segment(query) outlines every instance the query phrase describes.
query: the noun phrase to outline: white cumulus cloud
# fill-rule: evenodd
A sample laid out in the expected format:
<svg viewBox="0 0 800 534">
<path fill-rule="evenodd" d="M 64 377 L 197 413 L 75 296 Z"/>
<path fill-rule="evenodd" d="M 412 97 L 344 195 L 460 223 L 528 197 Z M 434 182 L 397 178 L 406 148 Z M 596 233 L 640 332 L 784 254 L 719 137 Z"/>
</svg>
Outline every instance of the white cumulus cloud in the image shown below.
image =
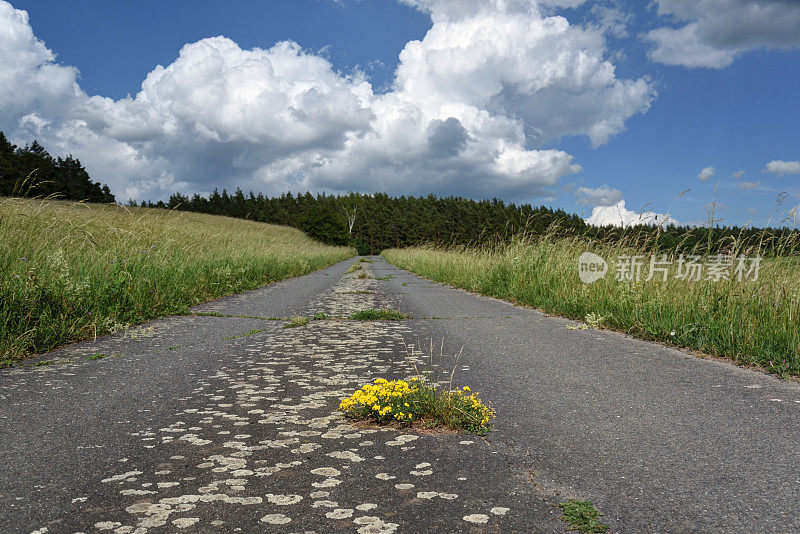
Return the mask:
<svg viewBox="0 0 800 534">
<path fill-rule="evenodd" d="M 665 225 L 672 224 L 679 225 L 677 221 L 667 214 L 658 213 L 651 210 L 633 211 L 626 208 L 625 200 L 621 200 L 613 205 L 597 206 L 593 208 L 592 213 L 585 221 L 588 224 L 596 226 L 612 226 L 627 227 L 639 225 Z"/>
<path fill-rule="evenodd" d="M 215 187 L 251 189 L 268 193 L 295 190 L 426 192 L 525 198 L 548 195 L 562 177 L 581 171 L 571 154 L 542 146 L 565 135 L 586 136 L 595 147 L 623 131 L 628 117 L 646 111 L 655 95 L 649 79 L 618 79 L 608 58 L 602 28 L 572 26 L 564 17 L 551 14 L 551 9 L 578 6 L 581 1 L 553 0 L 540 4 L 522 0 L 404 0 L 431 15 L 433 26 L 422 39 L 405 44 L 390 92 L 378 95 L 362 74 L 336 72 L 328 60 L 288 40 L 264 49 L 245 50 L 223 36 L 186 44 L 173 64 L 153 68 L 135 96 L 118 100 L 88 95 L 79 87 L 76 68 L 58 64 L 54 54 L 33 34 L 26 13 L 0 1 L 0 128 L 16 143 L 38 138 L 52 153 L 74 153 L 84 162 L 94 179 L 108 183 L 119 198 L 163 198 L 174 191 L 207 193 Z"/>
<path fill-rule="evenodd" d="M 796 175 L 800 174 L 800 161 L 792 161 L 774 160 L 767 163 L 762 171 L 766 173 L 771 173 L 779 177 L 790 175 Z"/>
<path fill-rule="evenodd" d="M 687 67 L 723 68 L 731 64 L 736 57 L 750 50 L 791 48 L 800 46 L 800 3 L 795 0 L 655 0 L 658 7 L 658 14 L 673 21 L 677 26 L 662 26 L 647 33 L 643 36 L 652 46 L 649 56 L 652 60 L 669 65 L 681 65 Z"/>
<path fill-rule="evenodd" d="M 698 178 L 702 181 L 706 181 L 715 174 L 715 170 L 713 166 L 707 166 L 702 169 L 698 175 Z"/>
</svg>

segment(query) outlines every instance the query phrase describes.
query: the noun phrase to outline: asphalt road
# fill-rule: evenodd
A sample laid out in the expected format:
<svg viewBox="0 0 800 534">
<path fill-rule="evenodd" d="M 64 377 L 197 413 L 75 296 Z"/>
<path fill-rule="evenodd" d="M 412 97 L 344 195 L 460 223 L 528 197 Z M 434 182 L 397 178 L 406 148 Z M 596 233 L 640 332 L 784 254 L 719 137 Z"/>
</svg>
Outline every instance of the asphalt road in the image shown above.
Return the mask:
<svg viewBox="0 0 800 534">
<path fill-rule="evenodd" d="M 614 532 L 800 532 L 800 385 L 605 331 L 567 329 L 568 321 L 420 279 L 373 257 L 368 280 L 346 272 L 353 259 L 319 272 L 199 306 L 193 315 L 168 318 L 41 356 L 54 364 L 0 371 L 0 532 L 404 532 L 564 532 L 555 504 L 569 498 L 592 499 Z M 372 378 L 409 376 L 432 342 L 444 345 L 444 355 L 433 358 L 448 372 L 455 365 L 457 382 L 478 390 L 498 411 L 495 430 L 485 439 L 463 434 L 423 434 L 351 426 L 334 412 L 339 399 Z M 341 319 L 362 308 L 392 307 L 413 317 L 401 322 L 360 323 Z M 289 330 L 279 318 L 324 312 L 332 318 Z"/>
</svg>

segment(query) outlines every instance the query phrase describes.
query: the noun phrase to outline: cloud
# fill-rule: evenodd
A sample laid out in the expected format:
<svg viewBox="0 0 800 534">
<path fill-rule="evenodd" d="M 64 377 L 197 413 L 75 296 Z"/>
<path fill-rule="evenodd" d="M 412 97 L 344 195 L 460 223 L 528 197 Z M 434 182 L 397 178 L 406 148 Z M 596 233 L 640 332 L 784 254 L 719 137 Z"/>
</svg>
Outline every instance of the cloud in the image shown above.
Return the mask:
<svg viewBox="0 0 800 534">
<path fill-rule="evenodd" d="M 698 173 L 698 178 L 702 181 L 706 181 L 715 174 L 715 170 L 713 166 L 708 166 L 704 168 L 703 168 L 699 174 Z"/>
<path fill-rule="evenodd" d="M 759 181 L 743 181 L 738 184 L 737 189 L 745 191 L 749 191 L 758 189 L 762 183 Z"/>
<path fill-rule="evenodd" d="M 273 194 L 291 190 L 334 191 L 355 190 L 413 194 L 435 192 L 528 199 L 550 195 L 563 177 L 581 171 L 571 154 L 542 146 L 563 136 L 585 136 L 596 147 L 623 131 L 631 115 L 646 112 L 656 93 L 647 78 L 629 80 L 616 78 L 614 66 L 607 58 L 602 29 L 572 26 L 565 18 L 549 14 L 549 9 L 578 6 L 582 1 L 553 1 L 542 7 L 524 0 L 405 0 L 430 15 L 434 25 L 424 37 L 405 45 L 390 91 L 378 95 L 361 72 L 337 73 L 327 59 L 288 40 L 265 49 L 244 50 L 226 37 L 213 37 L 184 45 L 173 64 L 155 67 L 145 78 L 137 95 L 119 100 L 87 95 L 79 86 L 77 69 L 57 64 L 55 56 L 32 32 L 27 14 L 0 0 L 0 125 L 15 143 L 37 138 L 53 153 L 78 155 L 95 180 L 107 182 L 119 198 L 163 198 L 175 191 L 207 193 L 215 187 L 251 189 Z"/>
<path fill-rule="evenodd" d="M 654 226 L 659 225 L 673 224 L 678 225 L 679 223 L 668 215 L 649 211 L 636 212 L 627 209 L 624 200 L 621 200 L 614 205 L 608 206 L 597 206 L 593 208 L 591 216 L 584 221 L 588 224 L 595 226 L 614 226 L 627 227 L 641 225 L 650 225 Z"/>
<path fill-rule="evenodd" d="M 653 46 L 648 55 L 651 60 L 670 65 L 679 65 L 691 68 L 723 68 L 731 64 L 736 57 L 748 51 L 762 49 L 786 49 L 800 46 L 800 3 L 794 0 L 700 0 L 691 2 L 684 0 L 655 0 L 658 7 L 658 14 L 676 23 L 679 27 L 665 26 L 650 31 L 642 37 Z"/>
<path fill-rule="evenodd" d="M 774 160 L 767 163 L 762 171 L 765 173 L 771 173 L 778 177 L 781 177 L 791 175 L 796 175 L 800 174 L 800 161 L 792 161 Z"/>
<path fill-rule="evenodd" d="M 595 16 L 597 26 L 605 33 L 616 38 L 624 38 L 628 36 L 627 26 L 634 19 L 633 14 L 621 5 L 618 0 L 608 3 L 600 3 L 594 4 L 589 11 Z"/>
<path fill-rule="evenodd" d="M 583 205 L 604 206 L 611 206 L 616 204 L 623 199 L 624 195 L 620 190 L 606 186 L 602 186 L 597 188 L 592 188 L 580 187 L 575 191 L 575 195 L 579 198 L 578 203 Z"/>
<path fill-rule="evenodd" d="M 465 148 L 469 136 L 466 130 L 457 118 L 450 117 L 446 121 L 436 120 L 430 122 L 427 129 L 428 135 L 427 141 L 429 150 L 433 158 L 450 157 L 455 157 Z"/>
<path fill-rule="evenodd" d="M 733 178 L 738 179 L 745 175 L 747 173 L 743 170 L 739 170 L 735 172 L 732 175 Z"/>
</svg>

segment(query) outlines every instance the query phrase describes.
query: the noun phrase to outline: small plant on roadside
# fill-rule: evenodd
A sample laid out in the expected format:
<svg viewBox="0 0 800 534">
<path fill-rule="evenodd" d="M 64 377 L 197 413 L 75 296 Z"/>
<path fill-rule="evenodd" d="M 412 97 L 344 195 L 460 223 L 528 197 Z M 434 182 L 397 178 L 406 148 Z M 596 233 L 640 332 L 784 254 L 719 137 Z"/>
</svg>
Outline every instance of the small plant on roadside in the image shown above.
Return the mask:
<svg viewBox="0 0 800 534">
<path fill-rule="evenodd" d="M 326 320 L 330 318 L 324 313 L 320 312 L 319 312 L 315 314 L 312 319 L 315 320 Z"/>
<path fill-rule="evenodd" d="M 354 419 L 367 420 L 380 424 L 394 423 L 404 427 L 415 425 L 427 428 L 446 427 L 455 430 L 464 430 L 484 436 L 489 429 L 495 412 L 467 387 L 451 390 L 442 390 L 418 377 L 413 377 L 409 381 L 378 379 L 371 384 L 367 384 L 340 402 L 340 408 L 346 416 Z"/>
<path fill-rule="evenodd" d="M 357 278 L 360 279 L 369 279 L 372 277 L 368 274 L 363 272 L 359 274 Z"/>
<path fill-rule="evenodd" d="M 284 325 L 284 328 L 293 328 L 302 326 L 307 325 L 310 321 L 308 317 L 300 316 L 290 317 L 290 322 Z"/>
<path fill-rule="evenodd" d="M 562 512 L 561 520 L 572 526 L 571 530 L 583 533 L 601 533 L 608 531 L 608 526 L 602 523 L 598 518 L 603 515 L 596 510 L 592 501 L 568 500 L 570 501 L 558 505 Z"/>
<path fill-rule="evenodd" d="M 409 318 L 408 316 L 398 311 L 389 309 L 365 309 L 352 314 L 349 319 L 362 321 L 401 320 Z"/>
<path fill-rule="evenodd" d="M 585 330 L 591 328 L 598 328 L 605 321 L 605 317 L 603 317 L 598 314 L 592 313 L 588 313 L 585 317 L 585 323 L 570 324 L 566 324 L 566 328 L 572 330 Z"/>
<path fill-rule="evenodd" d="M 605 317 L 603 317 L 599 314 L 592 313 L 588 313 L 585 317 L 585 321 L 587 325 L 591 328 L 596 328 L 602 325 L 605 320 Z"/>
<path fill-rule="evenodd" d="M 346 272 L 346 273 L 350 273 L 354 272 L 363 268 L 360 264 L 356 263 L 355 262 Z"/>
<path fill-rule="evenodd" d="M 102 359 L 106 357 L 106 355 L 102 353 L 98 353 L 91 356 L 87 357 L 88 360 L 95 360 Z"/>
<path fill-rule="evenodd" d="M 359 262 L 364 263 L 373 263 L 373 260 L 370 260 L 365 258 L 361 258 L 359 261 Z"/>
</svg>

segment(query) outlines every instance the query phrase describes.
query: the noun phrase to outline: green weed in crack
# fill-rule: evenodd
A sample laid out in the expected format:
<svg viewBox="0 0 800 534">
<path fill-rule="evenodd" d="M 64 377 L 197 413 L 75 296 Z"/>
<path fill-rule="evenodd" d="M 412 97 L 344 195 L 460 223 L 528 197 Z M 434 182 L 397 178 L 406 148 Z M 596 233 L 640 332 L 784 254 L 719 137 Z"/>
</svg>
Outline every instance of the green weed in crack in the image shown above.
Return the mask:
<svg viewBox="0 0 800 534">
<path fill-rule="evenodd" d="M 237 339 L 245 337 L 248 337 L 253 335 L 265 331 L 262 329 L 252 329 L 247 332 L 243 334 L 234 336 L 226 337 L 222 338 L 222 340 L 230 340 Z"/>
<path fill-rule="evenodd" d="M 364 321 L 393 321 L 407 319 L 410 317 L 396 310 L 386 309 L 366 309 L 353 313 L 349 318 L 353 320 Z"/>
<path fill-rule="evenodd" d="M 296 316 L 291 318 L 290 317 L 290 322 L 284 325 L 284 328 L 294 328 L 306 325 L 308 324 L 310 320 L 308 317 L 300 316 Z"/>
<path fill-rule="evenodd" d="M 572 530 L 584 533 L 601 533 L 608 531 L 608 526 L 602 523 L 598 518 L 603 515 L 596 510 L 592 501 L 570 500 L 557 506 L 562 510 L 562 521 L 570 525 Z"/>
</svg>

